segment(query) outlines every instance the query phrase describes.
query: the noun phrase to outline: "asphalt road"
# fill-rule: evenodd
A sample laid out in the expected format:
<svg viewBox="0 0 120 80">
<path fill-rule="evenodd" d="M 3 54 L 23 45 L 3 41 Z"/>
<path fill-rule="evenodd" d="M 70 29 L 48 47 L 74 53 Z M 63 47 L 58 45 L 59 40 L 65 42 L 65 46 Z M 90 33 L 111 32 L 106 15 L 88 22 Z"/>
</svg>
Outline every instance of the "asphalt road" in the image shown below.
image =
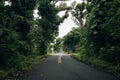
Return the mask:
<svg viewBox="0 0 120 80">
<path fill-rule="evenodd" d="M 100 71 L 89 66 L 83 63 L 79 62 L 69 56 L 70 55 L 62 54 L 64 55 L 58 54 L 54 55 L 53 55 L 44 61 L 34 66 L 32 70 L 23 77 L 20 79 L 17 80 L 118 80 L 120 79 L 116 79 L 114 76 L 104 72 Z"/>
</svg>

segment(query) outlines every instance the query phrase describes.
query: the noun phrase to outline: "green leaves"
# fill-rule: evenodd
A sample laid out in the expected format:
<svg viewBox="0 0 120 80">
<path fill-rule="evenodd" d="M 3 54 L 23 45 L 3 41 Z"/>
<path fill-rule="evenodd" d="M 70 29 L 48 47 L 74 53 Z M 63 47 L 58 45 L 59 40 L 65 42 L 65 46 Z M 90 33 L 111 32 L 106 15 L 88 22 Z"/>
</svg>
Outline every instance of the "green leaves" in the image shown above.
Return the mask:
<svg viewBox="0 0 120 80">
<path fill-rule="evenodd" d="M 74 10 L 72 10 L 73 19 L 76 24 L 81 27 L 85 26 L 84 25 L 84 18 L 85 20 L 88 15 L 89 10 L 90 12 L 90 4 L 88 4 L 84 2 L 83 3 L 77 4 L 77 5 Z"/>
<path fill-rule="evenodd" d="M 39 19 L 38 28 L 39 26 L 42 30 L 42 40 L 45 42 L 40 44 L 43 44 L 45 48 L 44 50 L 48 50 L 47 49 L 50 43 L 54 41 L 55 38 L 58 34 L 58 26 L 62 21 L 63 23 L 64 19 L 68 17 L 68 12 L 66 12 L 66 14 L 61 18 L 57 15 L 59 11 L 60 7 L 59 9 L 54 6 L 56 5 L 52 4 L 51 5 L 51 0 L 41 0 L 40 3 L 39 8 L 38 6 L 39 14 L 41 17 L 40 21 Z"/>
<path fill-rule="evenodd" d="M 76 50 L 76 45 L 78 45 L 80 41 L 80 28 L 73 28 L 73 30 L 66 35 L 63 39 L 63 42 L 64 48 L 62 48 L 66 50 L 64 51 L 70 52 L 68 51 L 75 52 Z"/>
<path fill-rule="evenodd" d="M 104 57 L 101 57 L 101 58 L 111 62 L 115 60 L 117 61 L 120 58 L 115 59 L 115 55 L 120 56 L 118 53 L 119 51 L 118 49 L 114 50 L 112 50 L 112 52 L 110 47 L 114 46 L 114 47 L 118 48 L 118 46 L 120 46 L 119 42 L 120 38 L 119 38 L 115 35 L 119 35 L 120 27 L 117 26 L 120 26 L 119 21 L 119 12 L 118 12 L 120 8 L 120 7 L 117 7 L 119 2 L 117 2 L 117 0 L 112 1 L 108 1 L 104 0 L 105 1 L 99 1 L 95 3 L 96 2 L 92 1 L 92 4 L 95 4 L 92 9 L 91 11 L 91 15 L 89 16 L 90 20 L 88 20 L 92 22 L 88 23 L 87 22 L 89 29 L 90 27 L 90 40 L 93 44 L 93 45 L 92 49 L 93 48 L 95 53 L 94 55 L 98 54 L 97 55 L 97 57 L 100 56 L 104 55 Z M 104 48 L 104 50 L 102 49 L 101 51 L 101 48 Z M 116 8 L 116 10 L 113 9 Z M 97 6 L 98 5 L 100 6 Z"/>
<path fill-rule="evenodd" d="M 0 20 L 1 20 L 0 24 L 0 28 L 1 28 L 3 33 L 0 37 L 1 38 L 0 41 L 0 59 L 1 63 L 0 64 L 0 68 L 10 68 L 14 67 L 18 64 L 19 64 L 18 60 L 20 55 L 27 56 L 33 55 L 32 54 L 32 52 L 30 52 L 31 48 L 31 46 L 34 44 L 30 44 L 30 40 L 31 41 L 28 35 L 28 34 L 32 33 L 31 27 L 34 26 L 31 23 L 31 21 L 33 21 L 33 17 L 31 17 L 32 14 L 33 16 L 33 13 L 31 13 L 35 6 L 31 6 L 36 4 L 32 3 L 28 4 L 28 2 L 34 1 L 32 0 L 26 0 L 24 1 L 20 0 L 11 0 L 11 6 L 4 6 L 4 1 L 0 2 L 0 10 L 4 9 L 0 13 L 0 18 L 1 16 Z M 27 5 L 26 6 L 26 2 L 24 2 L 27 1 Z M 30 16 L 28 16 L 27 15 L 29 15 L 30 13 Z M 31 18 L 32 20 L 30 20 Z M 26 13 L 27 11 L 27 14 Z"/>
<path fill-rule="evenodd" d="M 63 40 L 61 38 L 57 38 L 55 42 L 54 41 L 54 46 L 53 47 L 55 52 L 60 52 L 62 48 L 62 44 Z"/>
<path fill-rule="evenodd" d="M 57 15 L 57 14 L 59 10 L 56 7 L 55 9 L 55 5 L 50 2 L 53 0 L 10 0 L 10 1 L 12 4 L 8 6 L 4 6 L 4 0 L 0 1 L 0 29 L 2 30 L 2 34 L 0 34 L 0 70 L 2 67 L 3 71 L 4 69 L 15 68 L 14 71 L 18 70 L 18 69 L 22 70 L 27 67 L 26 59 L 29 59 L 29 57 L 41 55 L 46 54 L 50 43 L 54 41 L 55 38 L 58 34 L 58 26 L 64 19 L 68 17 L 68 13 L 66 11 L 66 15 L 61 18 Z M 35 21 L 33 18 L 33 10 L 35 9 L 38 8 L 39 12 L 39 16 L 42 18 L 37 18 Z"/>
<path fill-rule="evenodd" d="M 82 27 L 80 33 L 80 39 L 79 44 L 82 46 L 79 48 L 81 56 L 82 55 L 85 55 L 90 57 L 91 56 L 95 56 L 95 58 L 99 58 L 112 63 L 115 61 L 118 62 L 120 60 L 120 56 L 119 52 L 120 46 L 119 42 L 120 40 L 120 21 L 120 1 L 118 0 L 86 0 L 88 1 L 87 3 L 83 3 L 76 6 L 75 10 L 73 10 L 73 16 L 77 19 L 76 21 L 77 23 L 81 23 L 82 22 L 81 20 L 82 18 L 86 18 L 86 21 L 85 26 Z M 86 8 L 86 14 L 84 14 L 88 17 L 83 17 L 84 13 L 83 12 Z"/>
</svg>

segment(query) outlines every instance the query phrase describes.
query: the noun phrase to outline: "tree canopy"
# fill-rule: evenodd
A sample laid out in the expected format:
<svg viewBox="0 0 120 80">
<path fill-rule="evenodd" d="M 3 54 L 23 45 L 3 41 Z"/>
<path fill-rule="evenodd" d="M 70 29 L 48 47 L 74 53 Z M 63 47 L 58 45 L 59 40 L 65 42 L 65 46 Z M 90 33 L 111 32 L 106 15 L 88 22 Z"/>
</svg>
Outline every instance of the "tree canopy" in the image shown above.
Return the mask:
<svg viewBox="0 0 120 80">
<path fill-rule="evenodd" d="M 62 22 L 63 22 L 66 17 L 67 19 L 68 14 L 66 11 L 66 14 L 62 17 L 60 17 L 56 14 L 63 9 L 56 7 L 52 0 L 11 0 L 0 0 L 0 79 L 6 75 L 3 76 L 1 74 L 2 71 L 6 73 L 4 74 L 7 74 L 7 70 L 8 71 L 14 67 L 13 71 L 12 72 L 19 70 L 23 70 L 24 69 L 28 66 L 30 62 L 29 63 L 31 57 L 47 54 L 47 51 L 51 42 L 53 42 L 55 38 L 58 34 L 58 25 Z M 33 15 L 34 11 L 37 7 L 38 9 L 39 13 L 39 18 L 38 18 L 35 20 Z M 9 4 L 5 4 L 6 1 Z"/>
<path fill-rule="evenodd" d="M 65 37 L 64 35 L 63 42 L 64 40 L 63 45 L 64 45 L 63 49 L 68 52 L 75 52 L 76 51 L 79 44 L 80 38 L 80 36 L 79 31 L 80 33 L 80 28 L 73 28 L 72 31 L 70 31 Z"/>
</svg>

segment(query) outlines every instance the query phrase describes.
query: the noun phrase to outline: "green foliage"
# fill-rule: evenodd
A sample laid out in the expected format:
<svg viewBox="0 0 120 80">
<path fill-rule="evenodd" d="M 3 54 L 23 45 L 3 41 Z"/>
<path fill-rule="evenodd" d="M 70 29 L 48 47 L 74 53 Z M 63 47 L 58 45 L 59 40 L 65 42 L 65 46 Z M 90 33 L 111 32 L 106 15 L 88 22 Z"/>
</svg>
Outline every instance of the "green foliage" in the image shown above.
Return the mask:
<svg viewBox="0 0 120 80">
<path fill-rule="evenodd" d="M 80 28 L 73 28 L 73 30 L 69 32 L 66 36 L 64 36 L 63 40 L 63 44 L 64 48 L 63 49 L 68 52 L 70 51 L 71 52 L 75 52 L 78 47 L 78 46 L 80 39 L 80 33 L 79 35 Z"/>
<path fill-rule="evenodd" d="M 118 21 L 119 21 L 118 16 L 120 16 L 118 10 L 119 12 L 120 7 L 117 7 L 119 3 L 118 0 L 113 0 L 115 1 L 108 1 L 110 2 L 104 1 L 104 2 L 102 1 L 98 3 L 99 5 L 99 7 L 94 6 L 97 8 L 95 8 L 93 7 L 94 10 L 92 11 L 94 16 L 92 19 L 93 20 L 91 24 L 92 25 L 87 26 L 90 27 L 90 33 L 91 41 L 92 41 L 95 53 L 97 53 L 96 56 L 100 56 L 101 58 L 111 62 L 112 60 L 112 62 L 115 61 L 119 61 L 120 57 L 119 53 L 120 45 L 120 44 L 116 42 L 119 42 L 120 39 L 118 35 L 120 35 L 119 33 L 120 29 L 119 25 L 120 25 Z M 116 8 L 116 10 L 113 10 L 113 8 Z M 107 7 L 110 6 L 112 7 Z M 111 21 L 112 19 L 112 23 Z"/>
<path fill-rule="evenodd" d="M 53 47 L 55 52 L 60 52 L 62 48 L 62 39 L 61 38 L 57 38 L 55 42 Z"/>
<path fill-rule="evenodd" d="M 104 60 L 99 59 L 93 56 L 94 57 L 90 57 L 82 54 L 81 54 L 78 53 L 74 54 L 71 56 L 79 61 L 83 62 L 90 65 L 91 66 L 102 70 L 103 71 L 111 73 L 118 77 L 120 76 L 120 64 L 116 64 L 116 65 L 108 62 Z"/>
<path fill-rule="evenodd" d="M 72 13 L 74 22 L 79 26 L 82 27 L 84 26 L 84 19 L 87 17 L 89 9 L 88 10 L 88 5 L 90 9 L 90 4 L 87 4 L 83 2 L 84 3 L 78 4 L 76 5 L 74 9 L 73 7 Z"/>
<path fill-rule="evenodd" d="M 9 2 L 12 5 L 5 5 L 3 0 L 0 0 L 0 79 L 4 77 L 10 73 L 15 73 L 15 71 L 24 70 L 25 70 L 33 63 L 37 55 L 38 56 L 42 56 L 43 54 L 47 54 L 48 46 L 49 48 L 50 43 L 54 41 L 55 38 L 58 34 L 58 27 L 57 27 L 66 17 L 67 19 L 68 14 L 66 11 L 66 14 L 61 18 L 56 14 L 60 11 L 55 7 L 55 5 L 50 2 L 53 0 L 13 0 L 9 0 Z M 36 9 L 37 7 L 39 11 L 39 16 L 42 17 L 35 20 L 34 21 L 33 13 L 34 9 Z M 6 1 L 8 1 L 8 0 L 4 0 Z"/>
<path fill-rule="evenodd" d="M 68 7 L 66 3 L 62 2 L 61 2 L 59 6 L 56 7 L 58 11 L 60 11 L 71 10 L 71 7 Z"/>
<path fill-rule="evenodd" d="M 12 10 L 13 11 L 15 11 L 13 12 L 19 15 L 23 16 L 29 19 L 32 18 L 33 18 L 33 11 L 37 3 L 37 0 L 11 0 L 12 4 L 11 6 Z"/>
<path fill-rule="evenodd" d="M 120 18 L 120 0 L 86 0 L 89 2 L 77 5 L 75 9 L 76 11 L 73 12 L 73 16 L 77 19 L 78 23 L 80 23 L 83 21 L 79 20 L 83 18 L 81 16 L 84 15 L 83 10 L 84 10 L 88 11 L 85 13 L 86 17 L 83 17 L 86 18 L 86 22 L 83 26 L 79 32 L 80 38 L 79 42 L 79 46 L 78 51 L 77 58 L 86 62 L 93 63 L 91 64 L 98 66 L 96 67 L 101 67 L 105 69 L 107 72 L 111 72 L 118 75 L 119 76 L 120 74 L 118 66 L 119 66 L 120 56 L 120 22 L 119 24 Z"/>
<path fill-rule="evenodd" d="M 120 11 L 119 2 L 120 4 L 119 0 L 108 1 L 90 0 L 89 1 L 89 2 L 85 4 L 85 3 L 80 4 L 76 6 L 77 12 L 80 12 L 77 14 L 73 16 L 75 17 L 85 13 L 79 13 L 85 9 L 87 9 L 88 12 L 89 10 L 88 16 L 86 18 L 86 22 L 85 26 L 82 27 L 79 33 L 80 35 L 80 39 L 79 43 L 80 47 L 79 48 L 80 54 L 87 56 L 94 56 L 101 59 L 112 63 L 114 62 L 119 63 L 120 57 L 120 53 L 119 55 L 120 49 L 120 44 L 118 43 L 120 40 L 120 32 L 119 15 Z M 81 22 L 81 20 L 77 20 L 80 22 Z M 87 7 L 90 6 L 90 8 Z M 116 10 L 113 9 L 116 8 Z M 86 5 L 83 5 L 84 4 Z"/>
<path fill-rule="evenodd" d="M 47 1 L 41 0 L 40 3 L 38 10 L 39 10 L 39 14 L 41 18 L 42 19 L 39 19 L 38 27 L 40 27 L 42 31 L 41 35 L 42 33 L 42 41 L 41 45 L 42 43 L 41 47 L 43 47 L 41 49 L 45 51 L 48 51 L 46 50 L 50 47 L 48 47 L 50 43 L 54 41 L 55 38 L 58 34 L 58 25 L 62 22 L 63 22 L 64 19 L 68 17 L 68 13 L 66 11 L 66 13 L 61 19 L 57 14 L 59 11 L 60 10 L 56 8 L 55 5 L 50 3 L 50 0 L 45 0 Z"/>
</svg>

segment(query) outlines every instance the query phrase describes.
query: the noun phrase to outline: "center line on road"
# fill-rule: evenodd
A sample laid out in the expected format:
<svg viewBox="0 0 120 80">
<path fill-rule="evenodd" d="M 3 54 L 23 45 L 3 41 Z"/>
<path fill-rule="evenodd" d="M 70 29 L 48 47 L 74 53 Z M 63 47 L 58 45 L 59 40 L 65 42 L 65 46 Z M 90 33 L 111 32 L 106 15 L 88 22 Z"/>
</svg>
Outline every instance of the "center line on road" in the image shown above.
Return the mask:
<svg viewBox="0 0 120 80">
<path fill-rule="evenodd" d="M 58 63 L 62 63 L 61 56 L 62 58 L 61 54 L 58 58 Z"/>
</svg>

